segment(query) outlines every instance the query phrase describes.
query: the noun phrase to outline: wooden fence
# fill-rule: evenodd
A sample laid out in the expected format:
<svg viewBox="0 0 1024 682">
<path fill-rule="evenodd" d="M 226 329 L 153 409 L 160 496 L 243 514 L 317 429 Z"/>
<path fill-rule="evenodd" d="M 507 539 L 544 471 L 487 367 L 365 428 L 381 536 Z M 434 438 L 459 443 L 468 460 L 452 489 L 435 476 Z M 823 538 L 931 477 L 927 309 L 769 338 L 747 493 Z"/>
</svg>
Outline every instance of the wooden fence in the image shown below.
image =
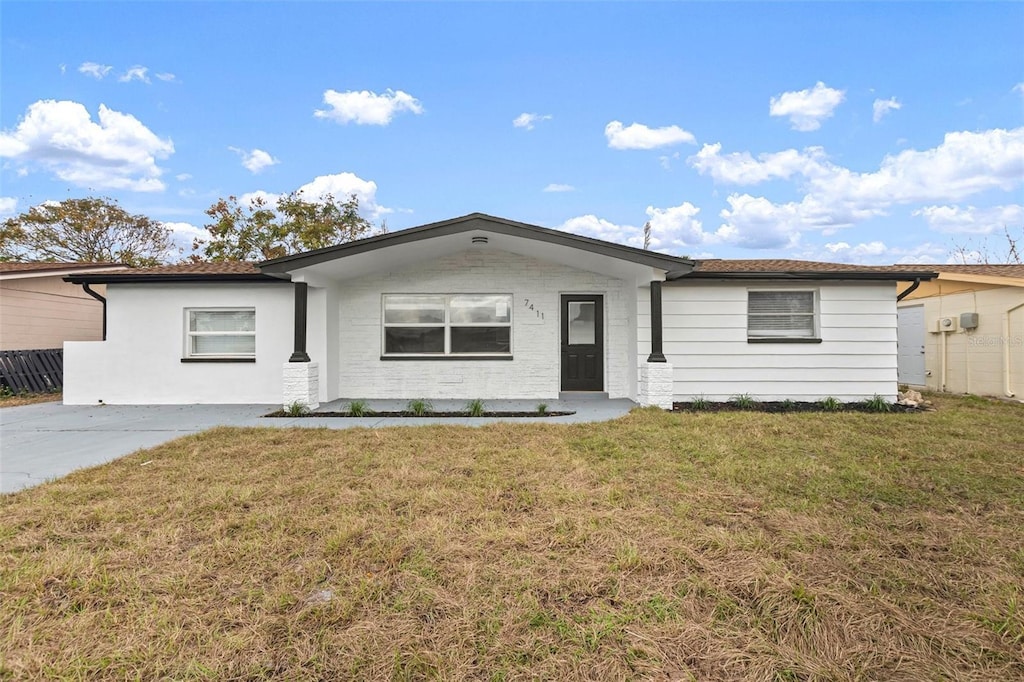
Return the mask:
<svg viewBox="0 0 1024 682">
<path fill-rule="evenodd" d="M 44 349 L 42 350 L 16 350 L 0 351 L 0 388 L 13 393 L 37 393 L 61 391 L 63 383 L 63 349 Z"/>
</svg>

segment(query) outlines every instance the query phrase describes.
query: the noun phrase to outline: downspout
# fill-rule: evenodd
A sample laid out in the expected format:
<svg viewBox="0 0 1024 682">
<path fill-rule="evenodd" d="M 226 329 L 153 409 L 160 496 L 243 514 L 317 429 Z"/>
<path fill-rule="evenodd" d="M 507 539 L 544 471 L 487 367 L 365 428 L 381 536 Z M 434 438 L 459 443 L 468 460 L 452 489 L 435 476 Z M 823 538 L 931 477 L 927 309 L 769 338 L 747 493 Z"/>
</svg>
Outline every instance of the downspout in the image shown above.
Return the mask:
<svg viewBox="0 0 1024 682">
<path fill-rule="evenodd" d="M 107 299 L 91 289 L 89 283 L 83 283 L 82 285 L 84 292 L 100 302 L 102 305 L 102 340 L 105 341 L 107 337 Z"/>
<path fill-rule="evenodd" d="M 1006 397 L 1012 398 L 1016 396 L 1015 392 L 1011 390 L 1010 363 L 1010 351 L 1011 347 L 1010 330 L 1010 314 L 1017 309 L 1024 307 L 1024 302 L 1007 309 L 1002 315 L 1003 329 L 1003 347 L 1004 393 Z"/>
<path fill-rule="evenodd" d="M 897 302 L 901 301 L 907 296 L 916 290 L 920 286 L 921 282 L 920 278 L 917 278 L 908 288 L 898 295 Z"/>
</svg>

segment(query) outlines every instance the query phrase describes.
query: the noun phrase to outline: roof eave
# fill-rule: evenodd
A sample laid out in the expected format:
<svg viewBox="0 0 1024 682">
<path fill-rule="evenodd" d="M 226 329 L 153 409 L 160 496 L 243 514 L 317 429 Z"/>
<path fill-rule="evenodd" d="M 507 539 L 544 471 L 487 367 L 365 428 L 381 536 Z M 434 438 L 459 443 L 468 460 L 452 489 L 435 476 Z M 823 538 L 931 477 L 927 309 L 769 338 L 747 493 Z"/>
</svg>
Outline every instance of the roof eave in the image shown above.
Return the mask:
<svg viewBox="0 0 1024 682">
<path fill-rule="evenodd" d="M 906 281 L 919 279 L 923 281 L 931 280 L 938 277 L 938 273 L 934 272 L 857 272 L 825 271 L 741 272 L 706 272 L 694 271 L 680 277 L 672 278 L 672 281 L 684 281 L 692 279 L 761 280 L 854 280 L 877 281 Z"/>
<path fill-rule="evenodd" d="M 88 275 L 74 275 L 65 277 L 64 281 L 76 284 L 182 283 L 287 283 L 289 279 L 260 273 L 174 273 L 152 274 L 134 274 Z"/>
</svg>

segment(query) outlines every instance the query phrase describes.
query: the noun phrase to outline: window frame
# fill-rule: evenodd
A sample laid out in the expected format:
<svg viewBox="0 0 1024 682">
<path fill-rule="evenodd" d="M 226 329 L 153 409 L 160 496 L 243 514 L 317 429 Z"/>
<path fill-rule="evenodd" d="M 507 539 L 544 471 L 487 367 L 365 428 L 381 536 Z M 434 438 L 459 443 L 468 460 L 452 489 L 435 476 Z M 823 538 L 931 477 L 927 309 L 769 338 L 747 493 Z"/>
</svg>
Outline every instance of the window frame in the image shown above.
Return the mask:
<svg viewBox="0 0 1024 682">
<path fill-rule="evenodd" d="M 198 307 L 187 307 L 183 309 L 183 351 L 181 361 L 185 363 L 190 362 L 256 362 L 256 306 L 200 306 Z M 248 312 L 252 313 L 253 331 L 191 331 L 192 314 L 197 312 L 228 312 L 237 313 Z M 193 338 L 202 336 L 208 337 L 213 336 L 251 336 L 253 340 L 253 349 L 251 353 L 193 353 Z"/>
<path fill-rule="evenodd" d="M 411 293 L 392 292 L 382 294 L 380 312 L 381 360 L 512 360 L 514 347 L 513 315 L 514 305 L 514 294 L 505 292 Z M 411 298 L 444 298 L 444 322 L 411 323 L 403 322 L 387 323 L 386 318 L 386 307 L 388 296 Z M 508 312 L 508 322 L 452 322 L 451 303 L 453 298 L 473 296 L 501 296 L 507 298 Z M 387 328 L 443 328 L 444 351 L 439 353 L 387 353 Z M 460 353 L 452 351 L 452 328 L 491 328 L 498 327 L 509 328 L 509 351 L 505 353 L 488 352 Z"/>
<path fill-rule="evenodd" d="M 748 288 L 747 293 L 746 328 L 748 343 L 821 343 L 820 332 L 820 291 L 816 288 Z M 812 311 L 808 313 L 751 313 L 751 294 L 758 293 L 811 294 Z M 805 315 L 811 318 L 811 327 L 808 333 L 791 333 L 784 335 L 769 335 L 759 334 L 757 330 L 752 330 L 750 323 L 752 317 L 770 317 L 774 315 Z"/>
</svg>

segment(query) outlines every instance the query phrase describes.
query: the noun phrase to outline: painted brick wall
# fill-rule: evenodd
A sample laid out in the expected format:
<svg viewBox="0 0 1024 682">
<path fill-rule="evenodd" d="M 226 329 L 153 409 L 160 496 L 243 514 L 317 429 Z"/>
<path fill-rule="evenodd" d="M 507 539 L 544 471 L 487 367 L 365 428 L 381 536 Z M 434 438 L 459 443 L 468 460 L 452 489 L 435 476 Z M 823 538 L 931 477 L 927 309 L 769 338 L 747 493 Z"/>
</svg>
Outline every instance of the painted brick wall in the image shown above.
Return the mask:
<svg viewBox="0 0 1024 682">
<path fill-rule="evenodd" d="M 627 296 L 636 297 L 633 284 L 615 278 L 493 250 L 469 250 L 427 263 L 421 266 L 340 283 L 339 288 L 339 395 L 349 398 L 412 398 L 555 399 L 559 392 L 560 370 L 559 311 L 560 293 L 586 293 L 605 295 L 605 389 L 611 397 L 630 397 L 630 374 L 635 372 L 635 341 L 630 355 L 631 323 Z M 384 293 L 511 293 L 513 297 L 513 361 L 381 361 L 381 306 Z"/>
</svg>

